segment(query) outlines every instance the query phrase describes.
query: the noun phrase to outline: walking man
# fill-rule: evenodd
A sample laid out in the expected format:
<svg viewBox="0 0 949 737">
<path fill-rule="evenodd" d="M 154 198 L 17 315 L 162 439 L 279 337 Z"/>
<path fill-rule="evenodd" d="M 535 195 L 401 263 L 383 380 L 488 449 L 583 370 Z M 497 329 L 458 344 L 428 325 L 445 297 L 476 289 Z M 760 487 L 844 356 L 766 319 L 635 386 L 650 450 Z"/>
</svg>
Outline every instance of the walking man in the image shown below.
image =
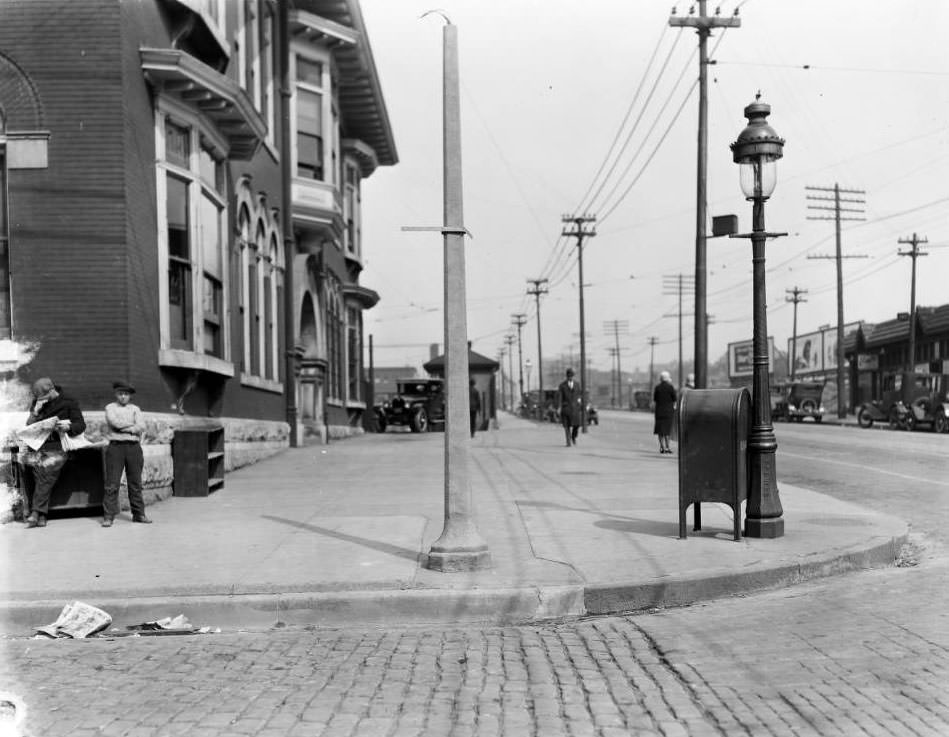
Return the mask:
<svg viewBox="0 0 949 737">
<path fill-rule="evenodd" d="M 581 421 L 582 399 L 582 389 L 579 383 L 574 380 L 574 372 L 572 368 L 567 368 L 565 374 L 565 380 L 561 382 L 558 388 L 558 394 L 561 419 L 565 434 L 566 446 L 576 445 L 576 441 Z"/>
<path fill-rule="evenodd" d="M 471 437 L 474 439 L 477 427 L 477 419 L 481 406 L 480 394 L 477 389 L 475 378 L 469 379 L 469 401 L 470 423 L 470 429 Z"/>
</svg>

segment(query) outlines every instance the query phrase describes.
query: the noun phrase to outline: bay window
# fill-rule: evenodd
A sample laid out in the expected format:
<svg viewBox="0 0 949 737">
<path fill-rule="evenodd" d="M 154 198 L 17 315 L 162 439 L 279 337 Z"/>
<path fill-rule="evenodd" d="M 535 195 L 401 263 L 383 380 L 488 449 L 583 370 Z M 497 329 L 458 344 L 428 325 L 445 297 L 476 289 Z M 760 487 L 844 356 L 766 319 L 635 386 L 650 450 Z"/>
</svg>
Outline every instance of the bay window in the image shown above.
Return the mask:
<svg viewBox="0 0 949 737">
<path fill-rule="evenodd" d="M 225 222 L 226 180 L 222 145 L 213 141 L 213 134 L 201 126 L 197 117 L 160 103 L 157 122 L 158 194 L 164 201 L 158 211 L 163 220 L 160 224 L 160 256 L 166 267 L 166 277 L 162 285 L 161 340 L 162 348 L 227 360 L 226 295 L 227 284 Z"/>
</svg>

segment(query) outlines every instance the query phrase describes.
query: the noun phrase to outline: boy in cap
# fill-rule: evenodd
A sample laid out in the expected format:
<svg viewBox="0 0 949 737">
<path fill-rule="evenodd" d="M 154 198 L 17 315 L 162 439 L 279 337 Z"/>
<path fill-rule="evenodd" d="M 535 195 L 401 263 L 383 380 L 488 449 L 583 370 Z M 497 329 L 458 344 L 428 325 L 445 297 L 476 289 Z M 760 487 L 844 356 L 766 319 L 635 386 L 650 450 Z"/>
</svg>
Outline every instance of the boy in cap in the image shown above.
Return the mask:
<svg viewBox="0 0 949 737">
<path fill-rule="evenodd" d="M 142 490 L 143 452 L 141 446 L 141 438 L 145 430 L 144 417 L 139 407 L 130 402 L 135 390 L 128 382 L 113 382 L 116 401 L 108 404 L 105 409 L 105 415 L 108 426 L 109 445 L 106 450 L 106 475 L 103 504 L 104 516 L 101 525 L 110 528 L 119 511 L 118 491 L 123 472 L 125 473 L 133 522 L 149 524 L 151 520 L 146 516 Z"/>
<path fill-rule="evenodd" d="M 26 424 L 31 424 L 57 417 L 56 432 L 51 432 L 40 448 L 26 454 L 24 461 L 32 468 L 35 481 L 30 513 L 26 521 L 28 528 L 45 527 L 51 492 L 67 459 L 60 440 L 60 431 L 74 437 L 83 433 L 86 426 L 78 402 L 64 395 L 49 377 L 43 377 L 34 382 L 31 388 L 34 397 Z"/>
</svg>

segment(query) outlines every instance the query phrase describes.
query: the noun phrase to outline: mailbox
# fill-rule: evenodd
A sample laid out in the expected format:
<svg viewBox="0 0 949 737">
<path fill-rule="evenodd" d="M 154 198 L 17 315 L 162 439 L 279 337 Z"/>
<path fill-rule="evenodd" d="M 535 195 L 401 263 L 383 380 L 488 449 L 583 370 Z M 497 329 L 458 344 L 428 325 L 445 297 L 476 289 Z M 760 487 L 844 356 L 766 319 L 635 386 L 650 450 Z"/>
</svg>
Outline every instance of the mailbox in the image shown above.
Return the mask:
<svg viewBox="0 0 949 737">
<path fill-rule="evenodd" d="M 701 530 L 701 502 L 715 502 L 728 504 L 733 512 L 735 541 L 740 538 L 741 503 L 747 499 L 748 485 L 747 447 L 751 424 L 751 400 L 747 388 L 737 389 L 691 389 L 683 392 L 677 407 L 679 491 L 679 538 L 686 538 L 686 512 L 689 505 L 693 505 L 694 530 Z"/>
</svg>

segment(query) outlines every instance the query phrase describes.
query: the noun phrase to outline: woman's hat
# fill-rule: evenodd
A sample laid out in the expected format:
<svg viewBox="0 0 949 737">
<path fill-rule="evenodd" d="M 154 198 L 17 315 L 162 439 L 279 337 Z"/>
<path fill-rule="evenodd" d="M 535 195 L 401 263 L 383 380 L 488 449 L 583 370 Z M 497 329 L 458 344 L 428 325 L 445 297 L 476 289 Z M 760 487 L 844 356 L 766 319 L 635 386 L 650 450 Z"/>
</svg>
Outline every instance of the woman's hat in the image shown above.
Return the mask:
<svg viewBox="0 0 949 737">
<path fill-rule="evenodd" d="M 116 392 L 121 391 L 126 392 L 130 394 L 134 394 L 136 390 L 133 386 L 126 382 L 116 381 L 118 382 L 113 382 L 113 390 Z"/>
</svg>

